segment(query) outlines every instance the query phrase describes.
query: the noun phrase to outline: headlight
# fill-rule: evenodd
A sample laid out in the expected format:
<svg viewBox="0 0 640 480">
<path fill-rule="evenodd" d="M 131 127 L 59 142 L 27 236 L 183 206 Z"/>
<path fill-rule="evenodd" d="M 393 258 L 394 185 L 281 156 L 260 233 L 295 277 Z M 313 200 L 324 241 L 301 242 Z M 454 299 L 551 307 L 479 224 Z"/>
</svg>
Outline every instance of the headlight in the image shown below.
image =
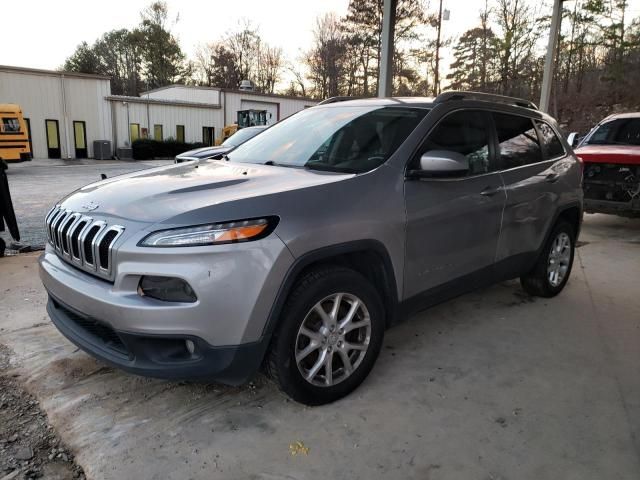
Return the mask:
<svg viewBox="0 0 640 480">
<path fill-rule="evenodd" d="M 278 219 L 273 217 L 239 221 L 178 228 L 153 232 L 140 242 L 138 246 L 151 247 L 169 247 L 200 246 L 220 244 L 246 242 L 263 238 L 269 234 L 275 227 Z"/>
</svg>

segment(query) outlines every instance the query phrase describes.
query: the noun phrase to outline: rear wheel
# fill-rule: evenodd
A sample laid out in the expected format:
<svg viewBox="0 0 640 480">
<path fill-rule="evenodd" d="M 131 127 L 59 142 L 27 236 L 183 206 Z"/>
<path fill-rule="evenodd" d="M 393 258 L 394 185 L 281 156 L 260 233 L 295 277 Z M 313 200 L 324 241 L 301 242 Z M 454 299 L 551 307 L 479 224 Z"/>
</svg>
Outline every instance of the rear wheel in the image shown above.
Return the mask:
<svg viewBox="0 0 640 480">
<path fill-rule="evenodd" d="M 534 268 L 527 274 L 521 277 L 521 284 L 526 292 L 535 296 L 552 297 L 561 292 L 568 280 L 571 272 L 575 250 L 575 235 L 573 227 L 565 221 L 561 221 L 554 228 Z"/>
<path fill-rule="evenodd" d="M 309 272 L 298 282 L 286 304 L 282 324 L 272 340 L 267 367 L 271 377 L 277 382 L 281 390 L 297 401 L 309 405 L 319 405 L 334 401 L 353 391 L 368 375 L 378 355 L 384 334 L 384 313 L 378 294 L 372 285 L 359 273 L 343 267 L 327 267 Z"/>
</svg>

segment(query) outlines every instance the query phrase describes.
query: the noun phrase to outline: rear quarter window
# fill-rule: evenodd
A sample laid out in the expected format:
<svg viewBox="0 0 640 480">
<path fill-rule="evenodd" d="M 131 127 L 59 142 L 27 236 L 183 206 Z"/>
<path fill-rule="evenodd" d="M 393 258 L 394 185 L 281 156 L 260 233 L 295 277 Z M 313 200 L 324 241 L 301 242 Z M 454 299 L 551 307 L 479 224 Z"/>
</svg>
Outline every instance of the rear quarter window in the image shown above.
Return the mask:
<svg viewBox="0 0 640 480">
<path fill-rule="evenodd" d="M 493 113 L 499 145 L 498 158 L 498 163 L 501 170 L 505 170 L 542 161 L 542 149 L 534 126 L 530 118 L 514 115 L 498 113 Z"/>
<path fill-rule="evenodd" d="M 560 157 L 564 155 L 565 151 L 563 146 L 552 127 L 545 122 L 541 121 L 535 121 L 539 131 L 545 159 L 552 159 Z"/>
</svg>

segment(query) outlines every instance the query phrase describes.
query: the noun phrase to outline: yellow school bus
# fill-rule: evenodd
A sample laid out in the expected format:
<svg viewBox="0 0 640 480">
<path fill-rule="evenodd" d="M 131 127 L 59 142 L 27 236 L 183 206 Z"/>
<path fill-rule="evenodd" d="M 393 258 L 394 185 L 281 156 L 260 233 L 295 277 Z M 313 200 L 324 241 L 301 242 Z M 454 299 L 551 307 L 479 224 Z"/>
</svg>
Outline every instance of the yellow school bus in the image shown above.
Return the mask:
<svg viewBox="0 0 640 480">
<path fill-rule="evenodd" d="M 29 139 L 29 132 L 21 110 L 19 106 L 14 104 L 0 104 L 0 159 L 10 162 L 31 160 L 32 157 Z"/>
</svg>

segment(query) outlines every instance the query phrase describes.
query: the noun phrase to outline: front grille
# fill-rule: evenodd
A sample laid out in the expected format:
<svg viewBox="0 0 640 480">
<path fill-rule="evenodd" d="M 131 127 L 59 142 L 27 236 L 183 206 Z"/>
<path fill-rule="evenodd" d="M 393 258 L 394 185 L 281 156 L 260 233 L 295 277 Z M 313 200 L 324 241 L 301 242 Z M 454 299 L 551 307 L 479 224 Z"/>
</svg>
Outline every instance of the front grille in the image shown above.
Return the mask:
<svg viewBox="0 0 640 480">
<path fill-rule="evenodd" d="M 90 317 L 81 315 L 54 300 L 55 307 L 63 312 L 67 319 L 83 330 L 93 341 L 101 344 L 107 348 L 123 355 L 128 356 L 129 352 L 117 333 L 110 327 Z"/>
<path fill-rule="evenodd" d="M 105 222 L 56 206 L 45 216 L 45 226 L 49 243 L 56 251 L 59 257 L 75 266 L 92 274 L 111 281 L 114 273 L 112 249 L 115 243 L 124 231 L 124 227 L 117 225 L 109 225 Z"/>
</svg>

